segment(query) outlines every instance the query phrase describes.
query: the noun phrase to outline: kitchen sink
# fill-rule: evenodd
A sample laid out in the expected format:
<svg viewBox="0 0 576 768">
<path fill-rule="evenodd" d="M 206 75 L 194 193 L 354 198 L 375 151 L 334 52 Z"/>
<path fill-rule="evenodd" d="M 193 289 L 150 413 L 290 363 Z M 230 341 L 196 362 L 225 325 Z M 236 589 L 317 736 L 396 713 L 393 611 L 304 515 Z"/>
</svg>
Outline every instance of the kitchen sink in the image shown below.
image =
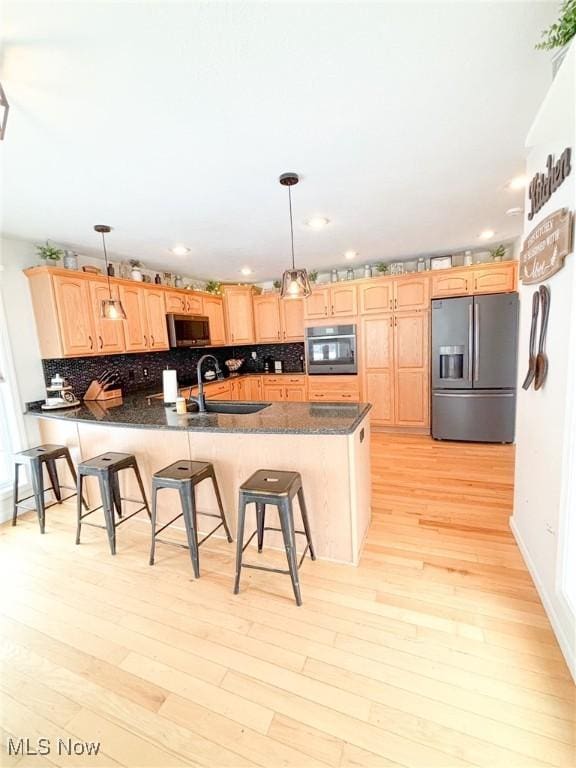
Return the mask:
<svg viewBox="0 0 576 768">
<path fill-rule="evenodd" d="M 257 413 L 268 407 L 270 403 L 234 402 L 232 401 L 206 401 L 206 413 L 238 414 L 248 414 Z M 191 415 L 199 415 L 196 405 L 188 406 L 188 413 Z"/>
</svg>

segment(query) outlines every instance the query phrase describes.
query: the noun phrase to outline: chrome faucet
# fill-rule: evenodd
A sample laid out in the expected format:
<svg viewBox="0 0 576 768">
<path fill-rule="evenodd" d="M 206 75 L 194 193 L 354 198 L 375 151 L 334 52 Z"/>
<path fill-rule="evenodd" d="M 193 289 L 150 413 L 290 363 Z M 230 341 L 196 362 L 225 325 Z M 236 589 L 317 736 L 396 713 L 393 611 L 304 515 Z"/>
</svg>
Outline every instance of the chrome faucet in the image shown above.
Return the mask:
<svg viewBox="0 0 576 768">
<path fill-rule="evenodd" d="M 214 362 L 217 377 L 220 381 L 224 378 L 217 359 L 213 354 L 205 354 L 198 359 L 197 369 L 198 393 L 196 397 L 190 396 L 190 401 L 195 401 L 198 405 L 198 409 L 200 413 L 207 413 L 206 404 L 206 399 L 204 393 L 204 389 L 202 377 L 202 365 L 205 360 L 210 359 Z"/>
</svg>

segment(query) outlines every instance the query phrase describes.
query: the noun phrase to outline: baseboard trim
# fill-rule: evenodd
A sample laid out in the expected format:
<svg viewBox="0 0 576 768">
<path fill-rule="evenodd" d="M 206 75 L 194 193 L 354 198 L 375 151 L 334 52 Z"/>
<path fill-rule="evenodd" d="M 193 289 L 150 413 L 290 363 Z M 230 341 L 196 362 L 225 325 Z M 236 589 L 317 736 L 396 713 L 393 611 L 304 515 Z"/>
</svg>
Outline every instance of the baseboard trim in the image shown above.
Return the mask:
<svg viewBox="0 0 576 768">
<path fill-rule="evenodd" d="M 516 542 L 519 548 L 527 568 L 531 576 L 544 608 L 552 626 L 555 635 L 570 672 L 576 684 L 576 657 L 571 646 L 570 641 L 565 632 L 561 621 L 557 612 L 551 602 L 547 592 L 539 578 L 533 561 L 516 525 L 513 517 L 509 517 L 509 523 Z"/>
<path fill-rule="evenodd" d="M 430 435 L 430 429 L 425 427 L 393 426 L 387 426 L 371 423 L 371 428 L 373 432 L 384 433 L 401 434 Z"/>
</svg>

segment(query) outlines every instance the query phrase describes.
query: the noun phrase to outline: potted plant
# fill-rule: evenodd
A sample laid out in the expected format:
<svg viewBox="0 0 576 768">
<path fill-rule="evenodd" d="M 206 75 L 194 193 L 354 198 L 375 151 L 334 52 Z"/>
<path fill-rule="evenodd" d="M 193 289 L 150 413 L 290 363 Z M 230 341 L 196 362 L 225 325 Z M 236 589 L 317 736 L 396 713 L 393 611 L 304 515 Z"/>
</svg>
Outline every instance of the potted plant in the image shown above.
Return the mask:
<svg viewBox="0 0 576 768">
<path fill-rule="evenodd" d="M 43 263 L 49 266 L 55 266 L 58 261 L 60 261 L 64 253 L 62 250 L 50 245 L 48 239 L 45 244 L 36 246 L 36 250 L 41 261 Z"/>
<path fill-rule="evenodd" d="M 204 289 L 207 292 L 218 296 L 221 292 L 221 282 L 214 280 L 210 280 L 206 282 Z"/>
<path fill-rule="evenodd" d="M 376 269 L 378 273 L 383 274 L 388 274 L 389 272 L 389 266 L 387 263 L 383 262 L 378 262 L 376 265 Z"/>
<path fill-rule="evenodd" d="M 308 272 L 308 277 L 311 284 L 315 284 L 317 280 L 318 276 L 318 271 L 314 270 L 312 270 Z"/>
<path fill-rule="evenodd" d="M 547 29 L 542 32 L 543 41 L 535 45 L 537 49 L 557 51 L 553 58 L 553 76 L 557 72 L 564 57 L 568 49 L 569 43 L 576 34 L 576 0 L 565 0 L 560 9 L 560 14 L 558 20 Z"/>
<path fill-rule="evenodd" d="M 506 254 L 506 249 L 504 245 L 500 245 L 490 250 L 490 254 L 492 261 L 497 262 L 501 262 L 504 258 Z"/>
<path fill-rule="evenodd" d="M 131 269 L 131 279 L 139 282 L 143 282 L 143 275 L 141 271 L 142 266 L 140 261 L 136 259 L 130 259 L 129 262 Z"/>
<path fill-rule="evenodd" d="M 281 281 L 277 279 L 273 281 L 273 286 L 276 291 L 280 290 L 281 286 Z"/>
</svg>

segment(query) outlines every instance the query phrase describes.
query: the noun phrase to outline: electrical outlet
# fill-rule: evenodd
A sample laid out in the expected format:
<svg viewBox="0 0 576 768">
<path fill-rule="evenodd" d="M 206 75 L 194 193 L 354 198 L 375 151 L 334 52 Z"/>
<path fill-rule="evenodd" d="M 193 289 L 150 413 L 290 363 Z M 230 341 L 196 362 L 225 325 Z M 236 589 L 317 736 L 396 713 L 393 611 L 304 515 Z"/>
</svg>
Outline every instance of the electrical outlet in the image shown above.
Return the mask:
<svg viewBox="0 0 576 768">
<path fill-rule="evenodd" d="M 147 367 L 143 367 L 142 373 L 144 378 L 148 378 L 149 372 Z"/>
<path fill-rule="evenodd" d="M 552 525 L 548 522 L 546 524 L 546 531 L 550 534 L 555 535 L 556 532 Z"/>
</svg>

